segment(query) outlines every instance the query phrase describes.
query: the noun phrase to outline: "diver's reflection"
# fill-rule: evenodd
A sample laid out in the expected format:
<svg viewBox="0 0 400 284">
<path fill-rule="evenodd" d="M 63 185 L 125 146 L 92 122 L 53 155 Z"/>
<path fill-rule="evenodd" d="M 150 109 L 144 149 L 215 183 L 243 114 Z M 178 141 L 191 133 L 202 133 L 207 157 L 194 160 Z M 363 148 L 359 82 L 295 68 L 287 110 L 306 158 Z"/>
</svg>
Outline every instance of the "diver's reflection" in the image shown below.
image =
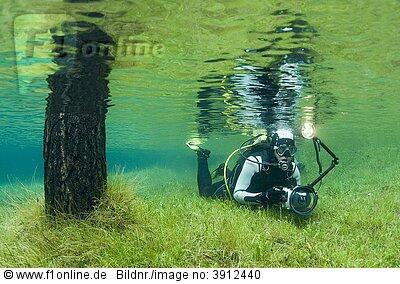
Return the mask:
<svg viewBox="0 0 400 284">
<path fill-rule="evenodd" d="M 263 67 L 251 65 L 243 60 L 236 69 L 237 73 L 230 76 L 226 79 L 226 84 L 231 91 L 230 100 L 226 100 L 228 110 L 230 105 L 240 105 L 241 107 L 232 112 L 224 112 L 237 117 L 237 123 L 247 128 L 254 129 L 263 128 L 271 131 L 281 128 L 287 128 L 294 129 L 298 117 L 297 110 L 300 98 L 303 90 L 308 84 L 306 73 L 301 67 L 312 61 L 312 56 L 310 50 L 298 48 L 294 48 L 287 54 L 279 58 L 268 67 Z"/>
<path fill-rule="evenodd" d="M 253 49 L 245 49 L 246 53 L 242 58 L 236 59 L 237 65 L 234 73 L 226 76 L 218 75 L 201 78 L 206 85 L 198 92 L 198 102 L 199 112 L 197 120 L 199 136 L 203 138 L 208 137 L 211 132 L 223 128 L 227 125 L 231 130 L 250 133 L 255 129 L 264 129 L 270 132 L 282 128 L 294 129 L 299 120 L 299 102 L 304 90 L 309 84 L 307 66 L 313 64 L 315 55 L 313 49 L 302 47 L 312 38 L 318 35 L 315 29 L 304 20 L 298 18 L 288 22 L 284 25 L 276 27 L 273 31 L 260 33 L 268 39 L 269 43 L 264 47 Z M 260 66 L 260 61 L 269 62 L 264 66 Z M 282 13 L 275 13 L 272 15 L 279 15 Z M 284 49 L 280 46 L 289 46 Z M 215 62 L 212 59 L 207 62 Z"/>
</svg>

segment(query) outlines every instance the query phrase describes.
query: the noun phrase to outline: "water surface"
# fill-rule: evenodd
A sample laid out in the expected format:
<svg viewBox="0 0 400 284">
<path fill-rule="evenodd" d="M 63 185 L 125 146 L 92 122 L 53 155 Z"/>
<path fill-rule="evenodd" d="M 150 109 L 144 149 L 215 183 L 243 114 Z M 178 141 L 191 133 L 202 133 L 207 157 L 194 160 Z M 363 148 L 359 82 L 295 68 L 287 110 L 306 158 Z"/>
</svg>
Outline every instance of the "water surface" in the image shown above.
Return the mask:
<svg viewBox="0 0 400 284">
<path fill-rule="evenodd" d="M 18 181 L 42 180 L 43 170 L 42 147 L 46 99 L 50 91 L 47 79 L 59 69 L 54 59 L 53 35 L 63 35 L 65 23 L 84 22 L 97 27 L 115 41 L 112 53 L 115 57 L 109 75 L 110 105 L 107 115 L 107 144 L 108 166 L 110 170 L 119 165 L 130 171 L 148 170 L 156 175 L 158 168 L 171 170 L 171 179 L 194 178 L 196 168 L 194 156 L 183 144 L 189 139 L 200 139 L 212 152 L 211 165 L 217 165 L 244 140 L 260 129 L 273 130 L 279 127 L 291 127 L 298 137 L 301 124 L 308 120 L 316 125 L 319 137 L 333 148 L 342 160 L 341 169 L 328 178 L 329 183 L 342 178 L 364 178 L 360 173 L 364 168 L 376 167 L 377 172 L 382 170 L 379 163 L 394 163 L 393 157 L 398 157 L 398 112 L 400 104 L 398 97 L 400 56 L 398 52 L 400 20 L 400 1 L 331 2 L 265 1 L 214 1 L 165 3 L 161 1 L 29 1 L 1 0 L 0 93 L 0 184 L 9 184 Z M 310 164 L 312 160 L 312 150 L 308 142 L 299 138 L 299 158 Z"/>
</svg>

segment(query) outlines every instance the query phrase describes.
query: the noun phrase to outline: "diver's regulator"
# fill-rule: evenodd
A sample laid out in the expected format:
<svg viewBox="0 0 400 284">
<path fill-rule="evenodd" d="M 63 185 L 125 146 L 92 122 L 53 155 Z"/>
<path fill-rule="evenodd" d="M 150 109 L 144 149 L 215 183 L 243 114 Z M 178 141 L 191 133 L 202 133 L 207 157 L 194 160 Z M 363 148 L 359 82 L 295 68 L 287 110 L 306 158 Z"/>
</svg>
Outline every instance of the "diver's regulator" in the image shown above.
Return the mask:
<svg viewBox="0 0 400 284">
<path fill-rule="evenodd" d="M 291 163 L 286 160 L 282 160 L 284 161 L 280 161 L 278 162 L 278 166 L 281 170 L 285 171 L 288 171 L 289 170 L 291 165 L 290 165 Z"/>
</svg>

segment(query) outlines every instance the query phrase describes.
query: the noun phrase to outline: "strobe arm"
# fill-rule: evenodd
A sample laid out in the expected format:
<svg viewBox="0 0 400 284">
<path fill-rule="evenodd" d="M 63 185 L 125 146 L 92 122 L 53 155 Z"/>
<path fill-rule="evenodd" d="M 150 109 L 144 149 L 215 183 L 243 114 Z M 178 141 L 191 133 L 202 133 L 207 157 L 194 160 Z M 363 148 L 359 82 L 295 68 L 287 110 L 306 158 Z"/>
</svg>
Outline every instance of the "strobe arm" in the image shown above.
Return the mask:
<svg viewBox="0 0 400 284">
<path fill-rule="evenodd" d="M 339 160 L 337 156 L 331 151 L 331 149 L 318 138 L 314 136 L 313 140 L 314 144 L 314 147 L 321 146 L 332 158 L 331 165 L 315 179 L 312 183 L 308 184 L 308 186 L 314 187 L 317 183 L 321 181 L 334 167 L 339 164 Z M 320 161 L 319 156 L 319 150 L 318 152 L 316 147 L 317 162 L 318 161 Z"/>
</svg>

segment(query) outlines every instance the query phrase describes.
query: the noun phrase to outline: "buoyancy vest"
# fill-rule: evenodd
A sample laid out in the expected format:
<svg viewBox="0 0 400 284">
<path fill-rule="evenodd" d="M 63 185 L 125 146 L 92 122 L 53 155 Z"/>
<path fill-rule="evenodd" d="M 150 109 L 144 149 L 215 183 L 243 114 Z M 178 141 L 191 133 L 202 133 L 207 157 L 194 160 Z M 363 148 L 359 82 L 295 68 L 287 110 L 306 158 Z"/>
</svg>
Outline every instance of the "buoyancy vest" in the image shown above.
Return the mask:
<svg viewBox="0 0 400 284">
<path fill-rule="evenodd" d="M 281 186 L 284 187 L 291 187 L 296 185 L 296 180 L 292 176 L 295 169 L 293 168 L 287 171 L 284 171 L 276 166 L 261 164 L 259 164 L 260 170 L 252 176 L 250 184 L 246 191 L 251 192 L 260 192 L 260 189 L 264 189 Z M 277 160 L 273 152 L 273 149 L 266 143 L 259 143 L 244 152 L 237 161 L 228 179 L 228 183 L 229 189 L 232 195 L 246 159 L 251 156 L 255 157 L 260 156 L 262 160 L 260 163 L 269 163 L 276 164 Z"/>
</svg>

